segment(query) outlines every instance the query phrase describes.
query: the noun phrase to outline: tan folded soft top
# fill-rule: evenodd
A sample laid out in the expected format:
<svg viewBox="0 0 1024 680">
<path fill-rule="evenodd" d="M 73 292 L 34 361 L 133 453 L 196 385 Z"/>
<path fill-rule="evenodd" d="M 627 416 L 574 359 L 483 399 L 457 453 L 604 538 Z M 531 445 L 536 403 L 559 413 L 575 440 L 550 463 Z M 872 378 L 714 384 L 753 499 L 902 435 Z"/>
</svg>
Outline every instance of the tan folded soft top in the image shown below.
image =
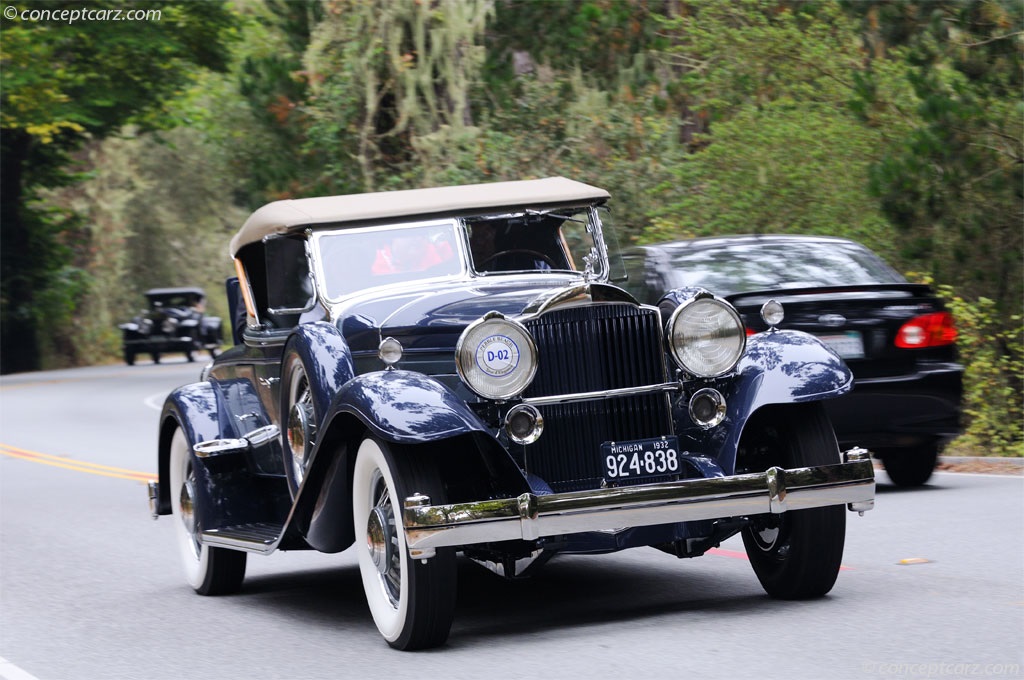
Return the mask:
<svg viewBox="0 0 1024 680">
<path fill-rule="evenodd" d="M 321 197 L 275 201 L 259 208 L 246 221 L 230 242 L 230 253 L 233 258 L 240 248 L 274 234 L 284 233 L 297 227 L 377 220 L 393 217 L 404 218 L 480 210 L 564 204 L 609 199 L 609 193 L 602 189 L 562 177 L 541 179 Z"/>
</svg>

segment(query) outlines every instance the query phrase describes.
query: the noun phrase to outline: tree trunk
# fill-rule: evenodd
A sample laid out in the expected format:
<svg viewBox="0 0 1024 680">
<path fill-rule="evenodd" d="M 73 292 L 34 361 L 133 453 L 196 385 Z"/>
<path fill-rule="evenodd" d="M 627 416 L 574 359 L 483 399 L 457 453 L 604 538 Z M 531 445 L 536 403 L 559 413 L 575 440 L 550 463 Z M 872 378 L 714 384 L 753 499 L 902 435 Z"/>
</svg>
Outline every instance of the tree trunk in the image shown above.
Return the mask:
<svg viewBox="0 0 1024 680">
<path fill-rule="evenodd" d="M 34 278 L 38 273 L 30 246 L 32 240 L 29 226 L 24 219 L 21 208 L 24 191 L 23 174 L 31 149 L 32 137 L 21 130 L 3 128 L 0 132 L 0 148 L 3 152 L 0 167 L 0 374 L 33 370 L 37 370 L 39 366 L 36 320 L 33 312 Z"/>
</svg>

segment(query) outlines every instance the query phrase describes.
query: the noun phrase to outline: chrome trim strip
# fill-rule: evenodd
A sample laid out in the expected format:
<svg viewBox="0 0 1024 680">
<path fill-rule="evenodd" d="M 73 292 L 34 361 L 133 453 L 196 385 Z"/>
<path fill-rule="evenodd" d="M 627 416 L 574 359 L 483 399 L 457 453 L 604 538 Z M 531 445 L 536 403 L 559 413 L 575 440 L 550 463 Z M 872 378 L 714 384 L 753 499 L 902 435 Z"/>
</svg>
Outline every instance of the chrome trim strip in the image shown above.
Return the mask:
<svg viewBox="0 0 1024 680">
<path fill-rule="evenodd" d="M 788 469 L 772 468 L 765 472 L 724 477 L 675 481 L 655 484 L 546 495 L 525 494 L 512 498 L 433 506 L 425 504 L 423 496 L 410 500 L 403 509 L 408 549 L 419 551 L 432 548 L 509 540 L 532 540 L 542 537 L 626 527 L 774 513 L 818 507 L 852 504 L 862 508 L 875 497 L 874 469 L 871 462 L 850 457 L 850 462 L 820 466 Z"/>
<path fill-rule="evenodd" d="M 604 390 L 589 392 L 524 398 L 521 403 L 537 406 L 568 403 L 640 395 L 654 393 L 662 393 L 681 392 L 683 388 L 680 382 L 672 382 L 653 385 Z"/>
<path fill-rule="evenodd" d="M 199 458 L 205 458 L 218 455 L 242 453 L 248 450 L 250 443 L 245 439 L 227 438 L 229 439 L 221 439 L 207 440 L 196 444 L 192 447 L 195 455 Z"/>
<path fill-rule="evenodd" d="M 258 447 L 276 439 L 280 436 L 280 430 L 278 426 L 272 424 L 254 430 L 245 435 L 244 438 L 252 447 Z"/>
<path fill-rule="evenodd" d="M 209 440 L 197 443 L 192 448 L 195 455 L 199 458 L 206 458 L 219 455 L 243 453 L 247 451 L 252 447 L 259 447 L 277 438 L 281 434 L 278 426 L 272 424 L 253 430 L 242 438 L 232 438 Z"/>
</svg>

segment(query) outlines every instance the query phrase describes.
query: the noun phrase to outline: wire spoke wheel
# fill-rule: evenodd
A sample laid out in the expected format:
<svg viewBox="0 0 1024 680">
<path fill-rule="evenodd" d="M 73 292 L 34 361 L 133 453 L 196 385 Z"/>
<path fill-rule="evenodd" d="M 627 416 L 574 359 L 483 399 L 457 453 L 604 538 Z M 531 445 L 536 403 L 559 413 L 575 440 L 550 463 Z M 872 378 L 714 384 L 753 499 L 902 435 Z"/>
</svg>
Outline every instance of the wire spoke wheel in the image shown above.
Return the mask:
<svg viewBox="0 0 1024 680">
<path fill-rule="evenodd" d="M 318 419 L 307 369 L 302 359 L 293 348 L 286 353 L 282 374 L 284 382 L 281 404 L 281 416 L 285 424 L 283 431 L 283 443 L 284 461 L 290 490 L 294 498 L 302 484 L 308 471 L 316 438 Z"/>
</svg>

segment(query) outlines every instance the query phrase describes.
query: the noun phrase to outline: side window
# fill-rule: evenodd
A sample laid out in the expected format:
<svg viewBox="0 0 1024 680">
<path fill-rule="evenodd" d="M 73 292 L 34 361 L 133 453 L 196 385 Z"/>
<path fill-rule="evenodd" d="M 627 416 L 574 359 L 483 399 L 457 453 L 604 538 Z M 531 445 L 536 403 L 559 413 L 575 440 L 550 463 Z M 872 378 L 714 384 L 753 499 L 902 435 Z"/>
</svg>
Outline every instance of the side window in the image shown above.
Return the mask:
<svg viewBox="0 0 1024 680">
<path fill-rule="evenodd" d="M 236 257 L 241 264 L 245 274 L 245 280 L 240 287 L 243 296 L 251 294 L 253 306 L 258 318 L 247 316 L 246 321 L 247 325 L 254 328 L 265 321 L 265 311 L 267 307 L 267 296 L 264 245 L 261 241 L 244 246 L 237 252 Z"/>
<path fill-rule="evenodd" d="M 584 258 L 590 254 L 594 244 L 592 235 L 588 232 L 588 214 L 579 212 L 570 219 L 565 220 L 561 225 L 561 236 L 571 258 L 572 268 L 578 271 L 583 271 L 585 264 Z"/>
<path fill-rule="evenodd" d="M 305 249 L 305 242 L 302 238 L 283 237 L 269 240 L 265 242 L 265 263 L 267 279 L 267 309 L 273 314 L 295 314 L 308 309 L 313 304 L 313 289 Z"/>
<path fill-rule="evenodd" d="M 620 237 L 626 240 L 624 245 L 628 245 L 627 232 L 614 218 L 611 209 L 607 206 L 601 206 L 597 209 L 598 217 L 601 221 L 602 233 L 609 261 L 609 281 L 618 285 L 629 288 L 624 284 L 632 276 L 632 272 L 627 272 L 623 258 L 623 242 L 620 242 Z"/>
<path fill-rule="evenodd" d="M 635 297 L 642 303 L 652 303 L 649 295 L 646 289 L 646 283 L 644 269 L 644 258 L 642 254 L 634 251 L 622 255 L 621 258 L 625 274 L 625 280 L 620 282 L 620 285 Z"/>
</svg>

